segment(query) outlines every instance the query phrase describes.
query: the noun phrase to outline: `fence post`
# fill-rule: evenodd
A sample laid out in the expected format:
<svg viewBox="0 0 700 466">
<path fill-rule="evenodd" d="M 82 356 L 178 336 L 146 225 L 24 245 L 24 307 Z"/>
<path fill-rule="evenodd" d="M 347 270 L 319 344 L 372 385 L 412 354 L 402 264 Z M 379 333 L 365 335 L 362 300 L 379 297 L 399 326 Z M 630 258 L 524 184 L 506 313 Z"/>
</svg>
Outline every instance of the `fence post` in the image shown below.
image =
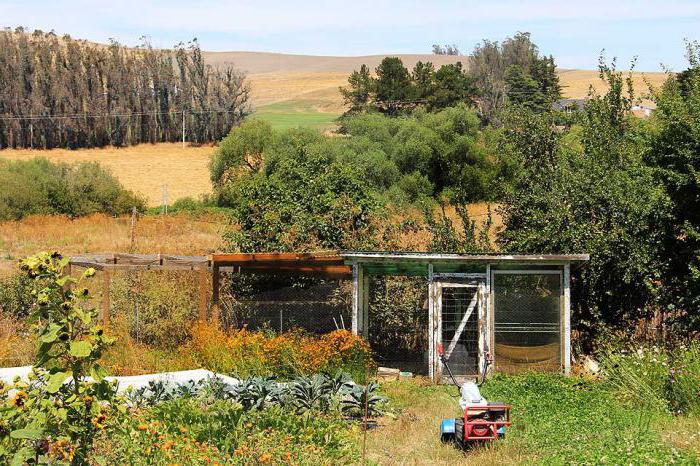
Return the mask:
<svg viewBox="0 0 700 466">
<path fill-rule="evenodd" d="M 207 296 L 206 298 L 207 290 L 207 273 L 206 269 L 201 269 L 199 272 L 199 320 L 202 322 L 206 321 L 207 315 Z"/>
<path fill-rule="evenodd" d="M 110 296 L 111 274 L 107 269 L 102 272 L 103 276 L 102 292 L 101 315 L 101 319 L 102 323 L 105 328 L 109 327 L 110 319 L 109 310 L 110 312 Z"/>
</svg>

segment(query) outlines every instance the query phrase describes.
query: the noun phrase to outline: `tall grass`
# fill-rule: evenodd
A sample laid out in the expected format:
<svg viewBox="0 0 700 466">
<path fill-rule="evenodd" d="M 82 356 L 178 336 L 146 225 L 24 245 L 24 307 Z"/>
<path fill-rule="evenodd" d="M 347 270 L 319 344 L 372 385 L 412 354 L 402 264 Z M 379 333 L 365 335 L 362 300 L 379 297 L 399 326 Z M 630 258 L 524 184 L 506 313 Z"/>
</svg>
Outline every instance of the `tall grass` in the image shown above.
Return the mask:
<svg viewBox="0 0 700 466">
<path fill-rule="evenodd" d="M 607 350 L 601 360 L 603 368 L 604 382 L 615 395 L 629 406 L 639 406 L 656 411 L 671 412 L 677 414 L 700 413 L 700 342 L 695 341 L 685 345 L 681 345 L 668 349 L 658 346 L 639 346 L 631 350 Z"/>
</svg>

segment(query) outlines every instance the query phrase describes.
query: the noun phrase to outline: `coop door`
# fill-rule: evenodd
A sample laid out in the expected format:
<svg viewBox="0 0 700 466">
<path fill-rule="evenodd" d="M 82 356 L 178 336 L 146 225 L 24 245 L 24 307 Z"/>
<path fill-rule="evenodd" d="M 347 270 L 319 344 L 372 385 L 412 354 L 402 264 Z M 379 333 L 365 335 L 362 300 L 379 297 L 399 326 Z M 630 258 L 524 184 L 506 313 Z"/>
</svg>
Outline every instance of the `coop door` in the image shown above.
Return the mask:
<svg viewBox="0 0 700 466">
<path fill-rule="evenodd" d="M 452 283 L 438 283 L 438 300 L 440 312 L 440 322 L 438 326 L 439 341 L 450 369 L 455 376 L 472 376 L 479 373 L 480 337 L 479 315 L 481 310 L 480 287 L 474 284 Z M 442 376 L 448 375 L 447 370 L 443 367 Z"/>
</svg>

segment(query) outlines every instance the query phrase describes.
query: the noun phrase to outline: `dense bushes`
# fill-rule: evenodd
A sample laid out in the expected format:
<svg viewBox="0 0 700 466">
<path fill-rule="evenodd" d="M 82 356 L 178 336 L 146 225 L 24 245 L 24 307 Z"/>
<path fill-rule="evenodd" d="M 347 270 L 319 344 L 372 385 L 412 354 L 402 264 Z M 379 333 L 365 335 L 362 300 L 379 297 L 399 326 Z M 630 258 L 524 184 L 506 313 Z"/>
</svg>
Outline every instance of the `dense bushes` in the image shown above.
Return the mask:
<svg viewBox="0 0 700 466">
<path fill-rule="evenodd" d="M 95 162 L 70 165 L 60 163 L 55 164 L 42 157 L 27 161 L 12 161 L 0 160 L 0 220 L 15 220 L 31 214 L 59 214 L 78 216 L 99 212 L 114 214 L 121 214 L 135 207 L 143 209 L 144 201 L 129 191 L 125 190 L 114 176 Z"/>
<path fill-rule="evenodd" d="M 408 117 L 392 118 L 376 114 L 359 114 L 344 121 L 346 137 L 328 137 L 314 131 L 298 129 L 274 133 L 266 123 L 252 120 L 235 129 L 222 142 L 211 163 L 211 173 L 219 206 L 233 207 L 239 227 L 228 234 L 230 248 L 242 250 L 296 250 L 341 249 L 376 247 L 377 229 L 372 221 L 383 213 L 382 207 L 391 204 L 405 206 L 441 196 L 462 203 L 494 198 L 499 191 L 497 185 L 503 177 L 483 138 L 475 112 L 463 105 L 435 113 L 419 111 Z"/>
<path fill-rule="evenodd" d="M 268 334 L 261 332 L 251 332 L 245 329 L 226 332 L 213 325 L 198 322 L 192 330 L 191 340 L 179 349 L 182 358 L 192 358 L 194 366 L 204 367 L 211 370 L 240 377 L 263 376 L 290 377 L 321 372 L 334 372 L 341 369 L 351 374 L 355 380 L 364 380 L 374 365 L 370 349 L 362 339 L 343 329 L 319 336 L 307 335 L 297 331 L 286 332 L 282 334 Z"/>
</svg>

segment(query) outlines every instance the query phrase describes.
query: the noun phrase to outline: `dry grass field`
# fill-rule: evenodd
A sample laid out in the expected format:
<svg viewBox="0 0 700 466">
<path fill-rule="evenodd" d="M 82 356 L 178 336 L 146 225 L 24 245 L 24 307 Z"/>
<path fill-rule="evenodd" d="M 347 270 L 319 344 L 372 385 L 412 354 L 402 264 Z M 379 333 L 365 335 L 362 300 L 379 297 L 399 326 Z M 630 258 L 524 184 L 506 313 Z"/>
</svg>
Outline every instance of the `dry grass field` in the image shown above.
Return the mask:
<svg viewBox="0 0 700 466">
<path fill-rule="evenodd" d="M 130 217 L 115 218 L 99 214 L 72 220 L 61 216 L 32 216 L 19 221 L 0 222 L 0 274 L 6 273 L 16 267 L 16 260 L 43 250 L 57 250 L 69 255 L 91 252 L 129 252 L 131 243 Z M 221 234 L 226 225 L 225 219 L 216 217 L 196 218 L 185 215 L 147 216 L 138 219 L 136 229 L 136 239 L 134 252 L 154 254 L 161 253 L 191 255 L 205 255 L 220 248 Z"/>
<path fill-rule="evenodd" d="M 337 87 L 347 85 L 347 76 L 365 63 L 373 70 L 385 55 L 360 56 L 356 57 L 333 57 L 254 52 L 209 52 L 204 55 L 208 62 L 214 65 L 233 64 L 248 73 L 248 78 L 251 84 L 251 98 L 254 108 L 260 108 L 273 103 L 301 101 L 314 101 L 318 112 L 340 114 L 343 110 L 342 100 Z M 564 96 L 568 98 L 583 98 L 588 94 L 589 86 L 593 85 L 598 91 L 604 91 L 604 86 L 595 70 L 580 70 L 560 69 L 559 73 Z M 467 56 L 440 56 L 424 54 L 398 55 L 407 67 L 412 68 L 417 61 L 430 61 L 437 66 L 458 61 L 467 62 Z M 634 71 L 633 79 L 638 95 L 646 94 L 647 82 L 659 86 L 666 78 L 666 73 Z"/>
<path fill-rule="evenodd" d="M 145 144 L 122 148 L 109 147 L 105 148 L 72 150 L 56 149 L 47 151 L 37 150 L 0 150 L 0 157 L 15 160 L 26 160 L 38 156 L 45 157 L 53 161 L 72 163 L 87 161 L 96 161 L 109 168 L 125 187 L 145 196 L 149 205 L 156 206 L 161 204 L 162 186 L 167 185 L 169 204 L 180 198 L 188 196 L 196 197 L 211 192 L 208 165 L 209 158 L 215 149 L 211 146 L 192 147 L 188 146 L 184 147 L 177 143 L 163 143 L 159 144 Z"/>
</svg>

